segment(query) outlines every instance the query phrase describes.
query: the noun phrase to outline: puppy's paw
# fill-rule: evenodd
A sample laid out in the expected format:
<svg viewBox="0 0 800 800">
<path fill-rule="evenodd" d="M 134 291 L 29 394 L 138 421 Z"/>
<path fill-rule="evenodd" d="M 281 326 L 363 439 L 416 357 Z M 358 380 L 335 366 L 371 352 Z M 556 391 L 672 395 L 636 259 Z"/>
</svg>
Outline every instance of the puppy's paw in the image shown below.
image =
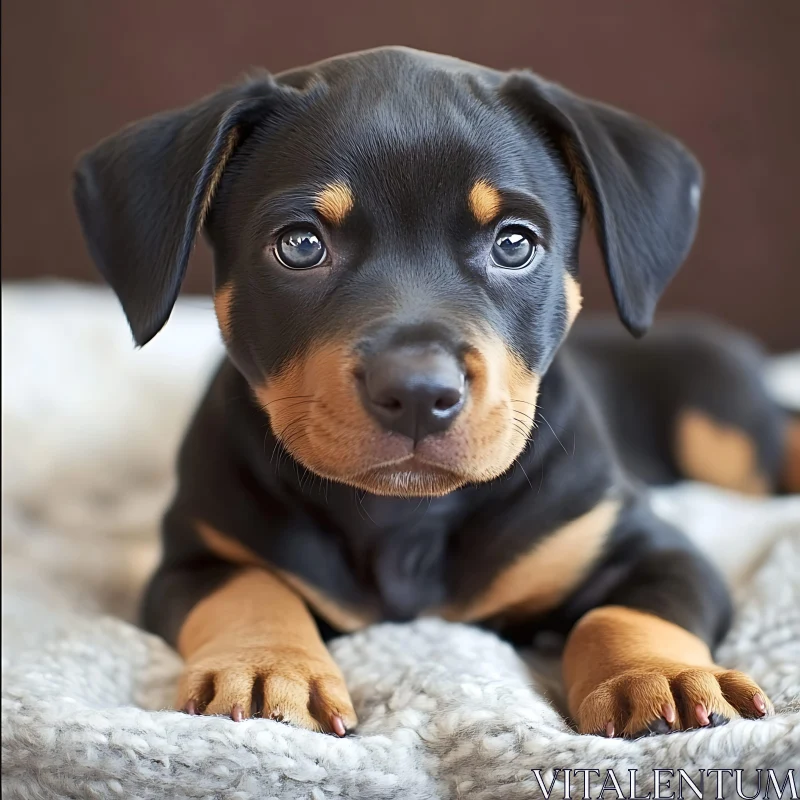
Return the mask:
<svg viewBox="0 0 800 800">
<path fill-rule="evenodd" d="M 580 733 L 636 738 L 651 734 L 723 725 L 734 717 L 760 718 L 774 711 L 764 691 L 744 673 L 712 667 L 699 667 L 667 663 L 632 669 L 603 682 L 585 698 L 578 709 L 577 720 Z"/>
<path fill-rule="evenodd" d="M 343 736 L 355 727 L 357 720 L 344 679 L 333 661 L 300 648 L 286 647 L 266 650 L 262 648 L 241 648 L 224 655 L 218 654 L 192 659 L 185 668 L 180 682 L 177 707 L 191 714 L 226 715 L 237 721 L 250 717 L 262 717 L 281 721 L 311 730 Z"/>
</svg>

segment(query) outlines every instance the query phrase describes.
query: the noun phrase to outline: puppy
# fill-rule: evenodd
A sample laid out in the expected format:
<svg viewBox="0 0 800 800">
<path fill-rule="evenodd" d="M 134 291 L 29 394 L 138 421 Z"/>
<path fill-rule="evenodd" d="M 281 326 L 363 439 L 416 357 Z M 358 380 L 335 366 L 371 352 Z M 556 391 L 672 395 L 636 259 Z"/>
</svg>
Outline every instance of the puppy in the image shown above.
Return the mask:
<svg viewBox="0 0 800 800">
<path fill-rule="evenodd" d="M 697 225 L 702 178 L 698 163 L 680 143 L 634 116 L 582 98 L 527 72 L 507 73 L 405 48 L 380 48 L 227 87 L 196 104 L 133 124 L 82 156 L 73 194 L 92 258 L 119 298 L 138 345 L 147 344 L 171 315 L 196 235 L 204 231 L 215 253 L 214 304 L 227 354 L 191 424 L 179 457 L 179 490 L 163 522 L 163 560 L 146 593 L 143 622 L 177 648 L 186 661 L 177 705 L 190 713 L 260 716 L 342 736 L 358 722 L 344 680 L 323 642 L 381 620 L 403 621 L 429 615 L 487 626 L 514 642 L 527 643 L 542 629 L 564 633 L 563 673 L 571 714 L 581 732 L 628 738 L 770 714 L 770 700 L 748 676 L 716 666 L 711 653 L 729 626 L 730 602 L 722 578 L 684 535 L 652 514 L 642 486 L 686 477 L 758 494 L 776 489 L 787 460 L 787 422 L 760 385 L 757 353 L 743 338 L 700 323 L 681 323 L 640 343 L 601 324 L 568 335 L 581 306 L 577 251 L 583 217 L 595 228 L 621 322 L 637 338 L 649 329 L 657 300 L 687 254 Z"/>
</svg>

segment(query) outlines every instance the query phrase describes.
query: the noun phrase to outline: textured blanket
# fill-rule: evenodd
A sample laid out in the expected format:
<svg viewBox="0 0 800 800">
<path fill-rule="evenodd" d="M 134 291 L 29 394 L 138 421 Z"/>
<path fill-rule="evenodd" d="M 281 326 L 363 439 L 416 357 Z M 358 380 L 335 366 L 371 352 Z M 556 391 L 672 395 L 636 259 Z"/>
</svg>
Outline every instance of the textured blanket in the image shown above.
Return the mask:
<svg viewBox="0 0 800 800">
<path fill-rule="evenodd" d="M 134 352 L 117 304 L 105 291 L 61 286 L 5 287 L 3 291 L 3 489 L 3 644 L 2 765 L 4 798 L 375 798 L 536 798 L 556 779 L 552 797 L 564 797 L 561 769 L 594 769 L 589 796 L 596 797 L 610 768 L 620 781 L 623 794 L 608 789 L 603 797 L 629 796 L 629 770 L 636 770 L 638 795 L 654 791 L 654 769 L 682 769 L 697 782 L 708 768 L 742 768 L 744 790 L 755 791 L 756 769 L 775 769 L 781 781 L 800 759 L 800 497 L 753 501 L 693 484 L 662 492 L 654 497 L 659 513 L 682 525 L 721 566 L 736 590 L 738 618 L 718 657 L 723 665 L 748 671 L 770 693 L 779 714 L 762 722 L 737 720 L 722 728 L 628 741 L 576 735 L 564 717 L 556 662 L 543 653 L 517 653 L 488 633 L 432 620 L 405 625 L 381 625 L 334 642 L 332 650 L 346 677 L 361 722 L 357 734 L 343 739 L 297 730 L 273 721 L 191 717 L 167 710 L 181 664 L 166 644 L 134 627 L 137 596 L 157 557 L 156 523 L 173 487 L 172 461 L 184 424 L 221 349 L 207 298 L 181 303 L 166 330 L 144 351 Z M 776 364 L 775 389 L 788 402 L 800 402 L 798 358 Z M 573 797 L 582 797 L 584 776 L 573 779 Z M 715 797 L 715 780 L 706 779 L 705 797 Z M 729 776 L 722 797 L 737 796 Z"/>
</svg>

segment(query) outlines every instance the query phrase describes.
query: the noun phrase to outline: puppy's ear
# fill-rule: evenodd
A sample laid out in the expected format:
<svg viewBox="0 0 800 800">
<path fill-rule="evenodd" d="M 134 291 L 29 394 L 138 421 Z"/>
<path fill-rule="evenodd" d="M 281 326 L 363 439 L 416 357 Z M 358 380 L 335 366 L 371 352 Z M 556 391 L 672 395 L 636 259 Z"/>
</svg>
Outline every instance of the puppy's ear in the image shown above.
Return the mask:
<svg viewBox="0 0 800 800">
<path fill-rule="evenodd" d="M 633 335 L 642 336 L 650 326 L 658 299 L 687 255 L 696 232 L 703 173 L 696 159 L 677 141 L 639 118 L 602 104 L 587 100 L 527 72 L 510 75 L 501 91 L 558 147 L 569 169 L 587 217 L 595 227 L 620 318 Z"/>
<path fill-rule="evenodd" d="M 227 162 L 249 126 L 264 116 L 277 90 L 271 78 L 263 76 L 238 86 L 227 88 L 191 106 L 139 121 L 103 141 L 81 156 L 74 175 L 73 195 L 83 233 L 98 269 L 118 295 L 137 344 L 144 345 L 163 327 L 176 301 L 196 235 L 202 227 L 214 193 Z"/>
</svg>

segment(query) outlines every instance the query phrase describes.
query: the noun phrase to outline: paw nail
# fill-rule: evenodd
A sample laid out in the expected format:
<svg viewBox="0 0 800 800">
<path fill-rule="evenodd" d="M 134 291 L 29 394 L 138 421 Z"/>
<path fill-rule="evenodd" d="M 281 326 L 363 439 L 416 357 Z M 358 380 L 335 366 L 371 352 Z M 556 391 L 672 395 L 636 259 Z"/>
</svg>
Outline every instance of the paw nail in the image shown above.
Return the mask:
<svg viewBox="0 0 800 800">
<path fill-rule="evenodd" d="M 333 716 L 331 721 L 334 732 L 340 737 L 344 737 L 346 734 L 346 729 L 342 719 L 338 716 Z"/>
<path fill-rule="evenodd" d="M 766 714 L 767 709 L 766 704 L 763 697 L 759 694 L 755 694 L 753 698 L 753 703 L 757 711 L 763 716 Z"/>
<path fill-rule="evenodd" d="M 709 725 L 710 721 L 706 707 L 702 704 L 697 704 L 695 708 L 697 719 L 700 725 L 704 727 Z"/>
<path fill-rule="evenodd" d="M 231 719 L 235 722 L 241 722 L 243 719 L 243 711 L 241 706 L 235 705 L 231 711 Z"/>
<path fill-rule="evenodd" d="M 606 726 L 605 732 L 607 738 L 614 738 L 615 734 L 615 727 L 613 722 L 608 722 Z"/>
<path fill-rule="evenodd" d="M 671 725 L 675 722 L 675 709 L 667 703 L 662 706 L 662 714 L 665 721 Z"/>
<path fill-rule="evenodd" d="M 193 700 L 189 700 L 184 707 L 184 712 L 190 715 L 197 715 L 197 711 L 196 702 Z"/>
</svg>

